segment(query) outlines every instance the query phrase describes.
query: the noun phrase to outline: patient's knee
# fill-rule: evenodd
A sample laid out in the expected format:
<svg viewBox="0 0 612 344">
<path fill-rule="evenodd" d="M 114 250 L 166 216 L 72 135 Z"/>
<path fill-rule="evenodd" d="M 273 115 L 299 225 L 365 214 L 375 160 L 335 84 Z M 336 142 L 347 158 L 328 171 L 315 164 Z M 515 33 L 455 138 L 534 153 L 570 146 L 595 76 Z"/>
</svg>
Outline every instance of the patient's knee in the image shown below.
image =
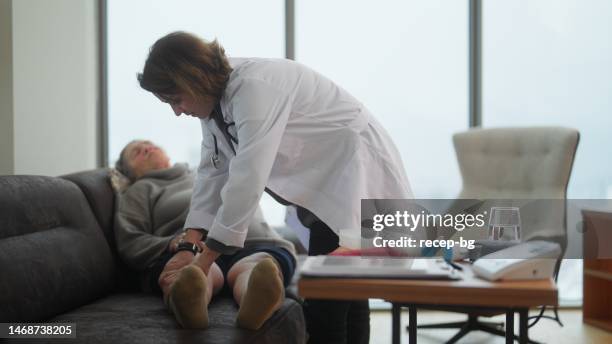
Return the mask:
<svg viewBox="0 0 612 344">
<path fill-rule="evenodd" d="M 259 262 L 267 258 L 271 258 L 278 266 L 278 263 L 273 256 L 266 252 L 257 252 L 253 254 L 245 257 L 241 259 L 232 266 L 228 272 L 228 282 L 233 285 L 238 276 L 238 275 L 251 269 Z"/>
</svg>

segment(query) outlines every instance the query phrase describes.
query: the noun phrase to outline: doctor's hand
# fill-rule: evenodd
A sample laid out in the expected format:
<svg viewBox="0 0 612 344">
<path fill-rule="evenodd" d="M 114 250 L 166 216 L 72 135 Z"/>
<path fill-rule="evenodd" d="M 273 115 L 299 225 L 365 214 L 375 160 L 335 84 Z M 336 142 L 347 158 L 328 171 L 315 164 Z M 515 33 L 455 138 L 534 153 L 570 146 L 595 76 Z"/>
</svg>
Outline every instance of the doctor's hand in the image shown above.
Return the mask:
<svg viewBox="0 0 612 344">
<path fill-rule="evenodd" d="M 211 249 L 207 247 L 205 243 L 201 242 L 202 252 L 193 260 L 193 264 L 197 266 L 202 269 L 205 274 L 208 275 L 210 268 L 213 263 L 220 255 L 220 253 Z"/>
<path fill-rule="evenodd" d="M 170 287 L 175 280 L 178 274 L 182 268 L 192 263 L 195 259 L 193 253 L 188 251 L 180 251 L 173 255 L 173 257 L 168 261 L 163 270 L 160 274 L 158 281 L 160 287 L 164 293 L 164 300 L 167 302 L 166 298 L 168 294 Z"/>
</svg>

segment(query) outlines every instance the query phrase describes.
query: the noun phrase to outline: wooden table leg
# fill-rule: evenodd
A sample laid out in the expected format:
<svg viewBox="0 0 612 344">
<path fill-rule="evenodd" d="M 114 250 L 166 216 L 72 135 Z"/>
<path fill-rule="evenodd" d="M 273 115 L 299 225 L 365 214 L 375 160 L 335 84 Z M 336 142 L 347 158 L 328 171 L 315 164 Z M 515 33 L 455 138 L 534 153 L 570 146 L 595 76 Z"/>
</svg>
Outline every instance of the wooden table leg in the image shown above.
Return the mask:
<svg viewBox="0 0 612 344">
<path fill-rule="evenodd" d="M 514 340 L 514 313 L 512 310 L 508 309 L 506 313 L 505 335 L 506 340 L 506 344 L 513 344 Z"/>
<path fill-rule="evenodd" d="M 395 344 L 400 344 L 400 328 L 401 312 L 401 308 L 398 304 L 394 303 L 392 303 L 392 343 Z"/>
</svg>

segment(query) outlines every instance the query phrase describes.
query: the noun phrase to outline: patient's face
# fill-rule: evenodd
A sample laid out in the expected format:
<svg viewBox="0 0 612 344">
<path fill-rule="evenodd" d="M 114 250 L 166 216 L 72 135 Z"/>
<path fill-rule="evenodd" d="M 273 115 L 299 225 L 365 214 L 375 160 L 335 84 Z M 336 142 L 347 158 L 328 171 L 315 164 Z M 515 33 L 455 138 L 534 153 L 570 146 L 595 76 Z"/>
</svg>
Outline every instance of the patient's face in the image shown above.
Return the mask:
<svg viewBox="0 0 612 344">
<path fill-rule="evenodd" d="M 136 177 L 139 178 L 150 171 L 162 169 L 170 167 L 170 160 L 166 153 L 161 148 L 149 141 L 136 141 L 129 144 L 124 153 L 129 165 L 130 165 L 133 170 Z"/>
</svg>

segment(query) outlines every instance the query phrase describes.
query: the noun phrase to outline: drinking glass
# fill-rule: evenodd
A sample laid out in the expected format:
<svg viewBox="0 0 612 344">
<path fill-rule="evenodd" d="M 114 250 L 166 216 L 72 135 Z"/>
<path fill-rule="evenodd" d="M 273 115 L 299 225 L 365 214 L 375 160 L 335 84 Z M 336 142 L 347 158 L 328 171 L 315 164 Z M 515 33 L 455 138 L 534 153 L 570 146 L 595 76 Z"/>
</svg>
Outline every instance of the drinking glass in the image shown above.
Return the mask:
<svg viewBox="0 0 612 344">
<path fill-rule="evenodd" d="M 520 241 L 521 237 L 521 225 L 520 212 L 518 207 L 492 207 L 490 212 L 489 223 L 489 240 L 497 240 Z"/>
</svg>

